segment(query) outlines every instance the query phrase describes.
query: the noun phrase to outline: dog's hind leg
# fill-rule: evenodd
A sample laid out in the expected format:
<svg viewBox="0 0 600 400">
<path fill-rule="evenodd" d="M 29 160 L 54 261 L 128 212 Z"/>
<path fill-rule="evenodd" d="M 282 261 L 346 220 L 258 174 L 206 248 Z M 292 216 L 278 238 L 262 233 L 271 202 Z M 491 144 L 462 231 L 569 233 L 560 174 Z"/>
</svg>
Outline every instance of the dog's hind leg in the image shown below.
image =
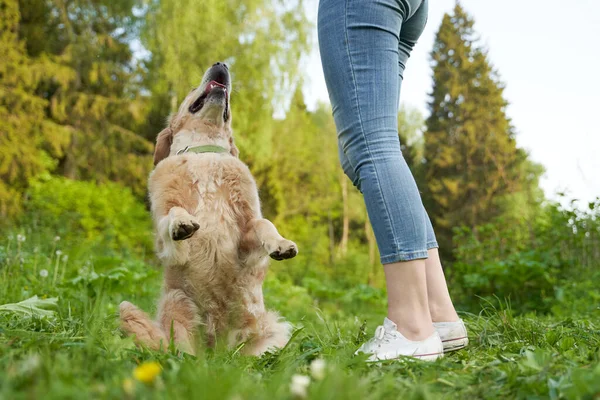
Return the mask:
<svg viewBox="0 0 600 400">
<path fill-rule="evenodd" d="M 142 311 L 130 302 L 124 301 L 120 304 L 120 312 L 121 328 L 130 335 L 134 335 L 137 343 L 145 345 L 154 350 L 166 350 L 168 346 L 168 342 L 167 337 L 164 332 L 158 324 L 150 319 L 147 314 Z"/>
<path fill-rule="evenodd" d="M 173 339 L 176 347 L 182 351 L 194 355 L 194 332 L 200 323 L 198 306 L 181 290 L 169 290 L 163 296 L 159 304 L 158 319 L 160 325 L 169 339 Z"/>
<path fill-rule="evenodd" d="M 242 351 L 245 354 L 259 356 L 267 351 L 282 348 L 287 344 L 290 338 L 292 328 L 291 324 L 283 320 L 277 313 L 270 311 L 265 311 L 257 315 L 253 325 L 247 328 L 244 333 L 250 337 Z"/>
</svg>

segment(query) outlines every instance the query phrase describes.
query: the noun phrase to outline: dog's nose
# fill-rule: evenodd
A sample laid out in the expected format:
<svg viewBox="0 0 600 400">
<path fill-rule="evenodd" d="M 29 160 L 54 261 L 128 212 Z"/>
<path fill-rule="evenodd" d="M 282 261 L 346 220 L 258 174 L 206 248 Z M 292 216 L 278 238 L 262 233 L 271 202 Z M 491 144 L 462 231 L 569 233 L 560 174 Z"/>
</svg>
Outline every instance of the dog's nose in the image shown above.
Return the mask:
<svg viewBox="0 0 600 400">
<path fill-rule="evenodd" d="M 227 64 L 219 62 L 218 62 L 214 64 L 213 67 L 220 66 L 222 66 L 226 68 L 227 70 L 228 68 Z"/>
</svg>

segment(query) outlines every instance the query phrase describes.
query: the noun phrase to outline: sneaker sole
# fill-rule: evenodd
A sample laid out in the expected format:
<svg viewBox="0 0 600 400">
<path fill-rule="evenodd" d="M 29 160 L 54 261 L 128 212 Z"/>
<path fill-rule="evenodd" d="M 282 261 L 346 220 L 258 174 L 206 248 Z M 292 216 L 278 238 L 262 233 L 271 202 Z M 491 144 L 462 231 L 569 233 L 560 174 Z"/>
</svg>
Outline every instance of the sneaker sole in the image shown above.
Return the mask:
<svg viewBox="0 0 600 400">
<path fill-rule="evenodd" d="M 443 357 L 443 352 L 441 353 L 435 353 L 419 355 L 412 356 L 415 358 L 425 361 L 434 361 L 438 359 Z"/>
<path fill-rule="evenodd" d="M 465 348 L 468 344 L 469 340 L 468 341 L 468 337 L 460 337 L 462 338 L 458 338 L 446 340 L 442 341 L 444 349 L 444 352 L 450 352 L 458 350 Z"/>
<path fill-rule="evenodd" d="M 413 359 L 425 361 L 434 361 L 438 359 L 438 358 L 442 358 L 444 354 L 443 352 L 437 352 L 439 353 L 434 353 L 418 355 L 406 356 L 398 356 L 397 358 L 381 359 L 369 359 L 365 361 L 368 363 L 373 363 L 402 359 Z"/>
</svg>

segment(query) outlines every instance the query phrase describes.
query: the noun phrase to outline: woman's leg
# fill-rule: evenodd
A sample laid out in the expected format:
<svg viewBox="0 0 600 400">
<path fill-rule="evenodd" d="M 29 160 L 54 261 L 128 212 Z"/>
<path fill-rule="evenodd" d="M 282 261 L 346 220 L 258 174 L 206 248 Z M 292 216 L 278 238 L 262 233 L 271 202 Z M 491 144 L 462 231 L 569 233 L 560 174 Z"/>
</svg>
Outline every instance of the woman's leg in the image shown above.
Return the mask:
<svg viewBox="0 0 600 400">
<path fill-rule="evenodd" d="M 416 341 L 423 340 L 431 336 L 434 330 L 428 304 L 425 259 L 385 264 L 384 268 L 386 280 L 388 303 L 388 318 L 397 325 L 397 330 L 408 339 Z"/>
<path fill-rule="evenodd" d="M 438 252 L 438 245 L 431 222 L 424 208 L 425 215 L 427 238 L 428 257 L 425 263 L 426 267 L 427 285 L 429 308 L 433 322 L 453 322 L 459 320 L 451 300 Z M 428 13 L 428 0 L 425 0 L 421 6 L 410 19 L 402 27 L 400 34 L 398 58 L 399 70 L 399 85 L 402 85 L 404 69 L 412 51 L 427 21 Z"/>
<path fill-rule="evenodd" d="M 440 315 L 450 315 L 445 298 L 450 299 L 437 252 L 437 245 L 431 224 L 426 216 L 428 224 L 427 231 L 427 245 L 435 248 L 428 250 L 429 257 L 426 261 L 420 260 L 386 264 L 384 268 L 388 297 L 388 318 L 401 326 L 399 329 L 404 336 L 412 340 L 418 340 L 428 337 L 431 333 L 431 322 L 449 321 L 456 321 L 457 319 L 440 318 Z M 358 181 L 354 172 L 349 166 L 349 161 L 340 148 L 340 158 L 342 166 L 351 181 L 357 186 Z M 438 295 L 437 290 L 445 291 L 446 297 Z M 449 305 L 453 313 L 454 309 L 450 301 Z M 441 283 L 438 277 L 441 271 Z M 425 292 L 431 299 L 424 296 Z"/>
<path fill-rule="evenodd" d="M 401 153 L 397 128 L 399 81 L 399 51 L 400 35 L 406 15 L 412 15 L 421 2 L 402 0 L 321 0 L 319 10 L 319 40 L 324 72 L 332 105 L 345 170 L 363 194 L 385 268 L 388 291 L 388 317 L 398 325 L 398 330 L 410 339 L 421 340 L 434 332 L 428 307 L 425 263 L 428 253 L 426 216 L 415 181 Z"/>
<path fill-rule="evenodd" d="M 433 322 L 454 322 L 460 320 L 453 305 L 448 289 L 437 248 L 429 249 L 429 256 L 426 263 L 427 289 L 430 315 Z"/>
</svg>

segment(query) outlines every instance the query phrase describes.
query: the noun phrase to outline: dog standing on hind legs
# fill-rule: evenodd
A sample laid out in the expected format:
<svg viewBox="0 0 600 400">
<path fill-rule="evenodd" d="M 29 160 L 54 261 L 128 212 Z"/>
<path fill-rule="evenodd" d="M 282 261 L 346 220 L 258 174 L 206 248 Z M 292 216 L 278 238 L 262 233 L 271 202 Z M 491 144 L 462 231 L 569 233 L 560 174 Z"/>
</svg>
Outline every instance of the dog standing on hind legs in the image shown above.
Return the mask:
<svg viewBox="0 0 600 400">
<path fill-rule="evenodd" d="M 206 345 L 213 346 L 218 337 L 226 337 L 229 347 L 246 342 L 241 352 L 257 356 L 270 349 L 282 348 L 289 341 L 291 325 L 281 320 L 277 313 L 265 309 L 262 288 L 270 257 L 277 260 L 292 258 L 298 253 L 296 244 L 282 237 L 271 222 L 262 218 L 256 184 L 247 166 L 239 160 L 232 134 L 230 104 L 231 82 L 227 65 L 217 62 L 204 75 L 201 85 L 190 92 L 175 115 L 170 118 L 167 128 L 158 135 L 154 158 L 155 168 L 149 179 L 151 208 L 156 234 L 156 252 L 164 267 L 164 283 L 156 320 L 151 320 L 148 315 L 129 302 L 120 303 L 121 329 L 136 337 L 137 342 L 154 349 L 166 349 L 171 339 L 179 350 L 193 354 L 199 327 L 203 326 Z"/>
</svg>

